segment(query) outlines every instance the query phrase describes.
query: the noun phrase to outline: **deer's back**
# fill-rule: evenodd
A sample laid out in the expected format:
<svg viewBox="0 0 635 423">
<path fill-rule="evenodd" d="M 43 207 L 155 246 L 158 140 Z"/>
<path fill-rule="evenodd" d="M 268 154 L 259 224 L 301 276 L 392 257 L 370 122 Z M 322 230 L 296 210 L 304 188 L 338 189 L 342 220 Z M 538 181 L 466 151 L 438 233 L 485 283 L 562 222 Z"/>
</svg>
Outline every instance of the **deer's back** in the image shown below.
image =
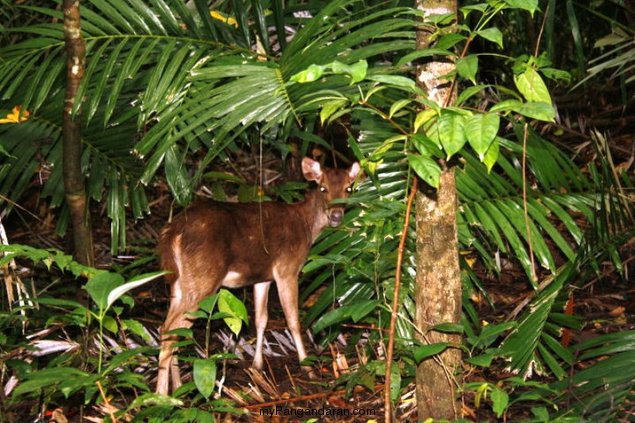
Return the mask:
<svg viewBox="0 0 635 423">
<path fill-rule="evenodd" d="M 177 263 L 189 279 L 195 279 L 203 276 L 209 279 L 224 279 L 227 287 L 239 286 L 273 279 L 273 267 L 282 264 L 299 270 L 306 259 L 311 241 L 310 229 L 300 210 L 300 205 L 290 205 L 276 202 L 256 203 L 225 203 L 208 200 L 202 200 L 193 204 L 176 217 L 161 230 L 160 247 L 162 268 L 175 272 L 175 277 L 179 276 Z M 237 280 L 225 279 L 227 274 L 237 275 Z"/>
</svg>

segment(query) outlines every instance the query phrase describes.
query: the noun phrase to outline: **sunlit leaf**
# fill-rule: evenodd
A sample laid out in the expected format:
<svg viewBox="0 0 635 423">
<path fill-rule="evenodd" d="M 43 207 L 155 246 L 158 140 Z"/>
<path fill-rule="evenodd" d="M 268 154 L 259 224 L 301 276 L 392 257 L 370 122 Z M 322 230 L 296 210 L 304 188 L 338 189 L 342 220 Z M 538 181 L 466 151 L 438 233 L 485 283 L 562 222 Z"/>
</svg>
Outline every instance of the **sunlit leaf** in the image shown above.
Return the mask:
<svg viewBox="0 0 635 423">
<path fill-rule="evenodd" d="M 444 112 L 439 118 L 437 128 L 439 140 L 445 151 L 448 159 L 458 152 L 462 149 L 467 140 L 465 135 L 464 126 L 466 118 L 464 115 L 452 112 Z"/>
<path fill-rule="evenodd" d="M 217 302 L 219 312 L 228 313 L 231 317 L 225 317 L 224 320 L 232 332 L 237 335 L 240 331 L 242 326 L 242 322 L 248 322 L 248 316 L 246 308 L 243 302 L 241 301 L 229 291 L 225 289 L 220 289 Z"/>
<path fill-rule="evenodd" d="M 544 82 L 538 72 L 534 69 L 530 67 L 527 67 L 524 72 L 516 75 L 514 75 L 514 81 L 518 89 L 528 102 L 541 102 L 551 104 L 552 100 L 549 92 Z"/>
<path fill-rule="evenodd" d="M 498 115 L 493 113 L 477 113 L 467 119 L 465 123 L 465 133 L 468 141 L 471 146 L 478 155 L 480 160 L 483 161 L 487 152 L 495 138 L 498 132 L 500 123 L 500 119 Z"/>
<path fill-rule="evenodd" d="M 415 133 L 419 131 L 420 128 L 432 119 L 437 116 L 437 111 L 430 109 L 425 109 L 418 113 L 415 118 L 413 130 Z"/>
<path fill-rule="evenodd" d="M 321 78 L 324 73 L 325 67 L 313 64 L 306 69 L 302 71 L 297 73 L 290 78 L 291 81 L 302 83 L 313 82 Z"/>
<path fill-rule="evenodd" d="M 410 164 L 419 177 L 423 179 L 427 184 L 438 189 L 441 172 L 441 169 L 437 163 L 437 162 L 430 158 L 419 155 L 410 154 L 407 156 Z"/>
</svg>

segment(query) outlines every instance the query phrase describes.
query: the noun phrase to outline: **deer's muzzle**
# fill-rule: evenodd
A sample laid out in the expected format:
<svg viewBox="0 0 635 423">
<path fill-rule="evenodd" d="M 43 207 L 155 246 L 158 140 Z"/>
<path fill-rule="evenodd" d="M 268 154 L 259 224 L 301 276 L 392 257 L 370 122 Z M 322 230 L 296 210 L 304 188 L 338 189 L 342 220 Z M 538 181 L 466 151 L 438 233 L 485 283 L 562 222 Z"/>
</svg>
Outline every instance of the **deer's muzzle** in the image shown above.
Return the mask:
<svg viewBox="0 0 635 423">
<path fill-rule="evenodd" d="M 344 210 L 340 208 L 335 208 L 337 209 L 332 209 L 330 210 L 329 219 L 329 224 L 331 227 L 335 227 L 339 225 L 341 222 L 344 214 Z"/>
</svg>

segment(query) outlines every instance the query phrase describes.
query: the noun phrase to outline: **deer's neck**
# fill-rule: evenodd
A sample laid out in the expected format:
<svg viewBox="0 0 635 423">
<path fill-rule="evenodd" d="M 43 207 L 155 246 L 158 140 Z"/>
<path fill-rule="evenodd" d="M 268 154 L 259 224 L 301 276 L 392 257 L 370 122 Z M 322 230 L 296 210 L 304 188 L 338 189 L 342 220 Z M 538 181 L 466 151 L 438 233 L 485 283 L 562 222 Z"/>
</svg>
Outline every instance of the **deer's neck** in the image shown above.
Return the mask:
<svg viewBox="0 0 635 423">
<path fill-rule="evenodd" d="M 319 193 L 315 189 L 307 192 L 304 202 L 298 203 L 298 209 L 304 220 L 307 228 L 307 234 L 310 239 L 311 244 L 314 242 L 322 231 L 328 224 L 327 205 Z"/>
</svg>

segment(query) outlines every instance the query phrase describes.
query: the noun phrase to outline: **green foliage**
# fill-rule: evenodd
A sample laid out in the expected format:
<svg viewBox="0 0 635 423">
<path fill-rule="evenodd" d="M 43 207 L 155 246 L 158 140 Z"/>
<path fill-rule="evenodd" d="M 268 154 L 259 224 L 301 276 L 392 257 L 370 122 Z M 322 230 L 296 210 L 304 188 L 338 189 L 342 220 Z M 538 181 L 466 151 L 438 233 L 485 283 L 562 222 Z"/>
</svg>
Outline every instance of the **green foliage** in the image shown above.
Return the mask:
<svg viewBox="0 0 635 423">
<path fill-rule="evenodd" d="M 233 333 L 237 335 L 240 331 L 243 322 L 248 323 L 248 314 L 245 305 L 235 296 L 230 291 L 223 289 L 221 289 L 218 294 L 218 299 L 217 301 L 219 312 L 227 314 L 227 317 L 223 317 L 225 322 Z"/>
<path fill-rule="evenodd" d="M 205 399 L 208 399 L 214 390 L 216 378 L 216 361 L 212 359 L 198 359 L 193 362 L 193 378 L 198 390 Z"/>
<path fill-rule="evenodd" d="M 237 22 L 237 28 L 211 16 L 202 2 L 193 10 L 178 2 L 169 5 L 161 1 L 146 3 L 129 0 L 119 0 L 108 5 L 95 0 L 82 6 L 82 29 L 87 51 L 87 67 L 81 88 L 84 147 L 83 169 L 86 174 L 89 196 L 96 201 L 106 200 L 112 235 L 111 250 L 115 253 L 125 248 L 126 207 L 131 209 L 133 218 L 138 219 L 149 211 L 145 188 L 162 168 L 177 202 L 187 204 L 209 163 L 218 156 L 226 157 L 226 148 L 235 148 L 249 126 L 259 126 L 262 134 L 272 130 L 285 139 L 294 123 L 300 124 L 303 113 L 313 113 L 324 93 L 347 89 L 351 80 L 340 75 L 350 75 L 356 82 L 364 73 L 365 59 L 381 55 L 389 55 L 414 47 L 412 18 L 398 16 L 407 9 L 377 5 L 361 9 L 358 1 L 342 0 L 305 6 L 315 17 L 311 19 L 295 19 L 292 14 L 293 6 L 268 15 L 257 3 L 232 5 L 231 14 Z M 54 9 L 28 9 L 38 18 L 27 27 L 5 28 L 2 33 L 17 33 L 19 41 L 0 49 L 0 90 L 3 94 L 0 109 L 8 110 L 18 104 L 31 113 L 28 120 L 18 124 L 0 125 L 0 145 L 10 161 L 0 166 L 0 195 L 17 200 L 32 179 L 41 159 L 52 171 L 43 189 L 54 207 L 64 202 L 61 179 L 61 116 L 64 58 L 61 12 Z M 288 25 L 299 30 L 291 41 L 275 52 L 269 34 L 264 30 L 271 22 L 281 31 Z M 290 78 L 312 65 L 329 67 L 334 74 L 301 86 Z M 204 157 L 196 170 L 185 167 L 185 156 L 204 150 Z M 257 34 L 264 52 L 251 49 Z M 59 221 L 58 230 L 64 232 L 67 221 L 66 216 Z M 367 41 L 389 36 L 391 41 L 372 43 Z M 230 5 L 217 4 L 220 10 Z"/>
<path fill-rule="evenodd" d="M 61 355 L 58 350 L 46 351 L 47 339 L 24 343 L 23 347 L 40 352 L 35 355 L 41 357 L 54 353 L 56 357 L 48 361 L 15 360 L 9 367 L 21 370 L 18 384 L 12 392 L 9 405 L 34 397 L 43 396 L 47 400 L 56 401 L 60 393 L 66 399 L 82 396 L 85 404 L 99 400 L 100 394 L 98 384 L 104 392 L 134 390 L 142 393 L 128 407 L 125 412 L 134 412 L 140 415 L 154 415 L 158 413 L 177 421 L 189 421 L 185 416 L 192 415 L 204 420 L 212 417 L 205 410 L 221 409 L 227 412 L 242 413 L 224 400 L 212 400 L 201 410 L 195 405 L 190 409 L 183 400 L 151 394 L 148 383 L 138 371 L 139 364 L 148 361 L 147 357 L 156 353 L 156 347 L 137 347 L 127 348 L 114 344 L 108 345 L 104 329 L 114 335 L 125 331 L 142 339 L 150 340 L 147 330 L 138 321 L 131 319 L 120 319 L 123 308 L 112 305 L 119 299 L 126 305 L 133 306 L 133 301 L 126 293 L 161 276 L 165 272 L 156 272 L 137 276 L 126 283 L 122 275 L 80 265 L 64 254 L 55 249 L 45 250 L 17 245 L 2 245 L 0 250 L 7 254 L 3 260 L 26 258 L 37 264 L 42 262 L 50 268 L 53 263 L 61 270 L 73 273 L 75 277 L 91 275 L 84 287 L 90 295 L 95 307 L 88 308 L 75 301 L 44 297 L 36 299 L 41 311 L 26 310 L 34 316 L 30 320 L 32 324 L 38 324 L 36 318 L 40 312 L 51 315 L 46 324 L 54 327 L 64 321 L 66 333 L 74 333 L 76 328 L 83 330 L 91 340 L 96 325 L 97 332 L 94 337 L 98 351 L 89 351 L 85 354 L 78 354 L 79 344 L 70 342 Z M 209 320 L 220 318 L 246 320 L 247 316 L 245 306 L 228 291 L 222 289 L 219 293 L 203 301 L 200 313 Z M 208 399 L 213 391 L 216 379 L 216 361 L 232 357 L 226 354 L 216 354 L 204 359 L 194 359 L 194 384 L 202 397 L 194 396 L 194 403 Z M 19 347 L 24 340 L 12 345 L 6 336 L 0 343 L 2 350 Z M 0 315 L 0 324 L 9 323 L 5 315 Z M 210 314 L 217 303 L 222 312 Z M 76 365 L 81 356 L 82 364 Z"/>
<path fill-rule="evenodd" d="M 573 37 L 577 63 L 585 65 L 585 39 L 580 37 L 579 7 L 570 0 L 560 9 L 554 1 L 493 1 L 466 5 L 459 10 L 463 20 L 453 34 L 452 16 L 428 17 L 433 47 L 413 52 L 420 12 L 396 4 L 347 0 L 308 3 L 216 2 L 212 14 L 204 1 L 182 2 L 119 0 L 108 2 L 94 0 L 82 5 L 83 35 L 87 44 L 87 70 L 81 89 L 84 156 L 81 161 L 92 200 L 105 203 L 111 225 L 113 253 L 126 247 L 126 218 L 140 219 L 149 211 L 146 188 L 163 175 L 177 203 L 187 205 L 201 180 L 215 183 L 230 180 L 242 186 L 240 199 L 254 198 L 244 179 L 209 171 L 208 164 L 261 143 L 285 156 L 290 149 L 282 140 L 296 136 L 304 153 L 313 142 L 328 148 L 329 144 L 312 132 L 314 124 L 351 122 L 347 141 L 369 177 L 347 202 L 350 207 L 341 228 L 327 230 L 313 248 L 305 270 L 304 299 L 326 285 L 305 317 L 325 343 L 338 337 L 345 322 L 387 328 L 398 240 L 403 224 L 408 181 L 415 174 L 435 189 L 445 160 L 457 165 L 456 178 L 460 201 L 459 242 L 494 275 L 502 274 L 501 259 L 518 261 L 534 291 L 514 321 L 483 323 L 470 299 L 474 291 L 489 296 L 473 270 L 463 261 L 464 314 L 460 327 L 436 328 L 464 334 L 463 348 L 467 364 L 495 370 L 504 364 L 524 377 L 465 385 L 464 391 L 474 392 L 477 407 L 486 402 L 499 418 L 515 405 L 530 406 L 537 421 L 619 418 L 619 407 L 632 399 L 632 333 L 605 335 L 567 348 L 558 341 L 562 328 L 580 328 L 580 318 L 561 313 L 568 291 L 599 272 L 601 263 L 611 262 L 621 276 L 627 273 L 618 249 L 633 235 L 632 212 L 619 183 L 632 187 L 629 176 L 616 177 L 604 148 L 586 171 L 532 128 L 532 121 L 554 122 L 556 116 L 549 85 L 572 77 L 553 67 L 556 18 L 566 16 Z M 133 305 L 127 291 L 159 275 L 145 274 L 126 283 L 123 275 L 82 267 L 60 251 L 1 245 L 0 265 L 20 256 L 90 279 L 85 287 L 98 307 L 89 310 L 72 300 L 41 297 L 38 302 L 49 315 L 36 322 L 43 326 L 63 323 L 67 330 L 94 332 L 97 320 L 99 353 L 64 352 L 54 359 L 6 364 L 20 377 L 12 401 L 39 396 L 46 402 L 59 396 L 78 397 L 86 404 L 99 401 L 98 381 L 107 392 L 135 390 L 136 399 L 126 409 L 141 421 L 209 421 L 215 409 L 238 413 L 225 401 L 212 399 L 219 355 L 193 359 L 193 383 L 184 385 L 173 397 L 155 396 L 135 369 L 151 352 L 146 346 L 114 353 L 104 345 L 105 333 L 150 337 L 140 321 L 125 318 L 125 305 Z M 57 227 L 62 233 L 66 226 L 61 165 L 61 115 L 64 63 L 61 13 L 53 8 L 21 6 L 2 0 L 3 25 L 0 29 L 0 117 L 21 104 L 22 114 L 0 128 L 0 199 L 17 200 L 41 170 L 47 176 L 41 193 L 63 211 Z M 416 363 L 442 352 L 449 345 L 418 346 L 413 340 L 414 218 L 406 241 L 396 344 L 400 366 L 393 366 L 391 397 L 394 401 L 411 380 Z M 411 75 L 414 66 L 435 56 L 454 60 L 458 68 L 446 78 L 461 88 L 454 104 L 439 105 L 428 100 Z M 225 290 L 201 302 L 201 310 L 193 315 L 210 321 L 223 318 L 236 334 L 247 321 L 245 307 Z M 552 46 L 543 56 L 526 56 L 520 26 L 538 11 L 547 12 L 545 43 Z M 604 39 L 607 55 L 598 58 L 597 69 L 626 70 L 629 31 L 622 28 L 622 39 Z M 375 378 L 386 370 L 380 359 L 372 360 L 341 380 L 350 392 L 356 384 L 374 388 Z M 24 343 L 16 328 L 21 319 L 15 312 L 0 316 L 2 349 Z M 492 62 L 501 67 L 500 80 L 490 84 L 483 75 Z M 288 185 L 275 193 L 286 200 L 296 199 L 298 185 Z M 370 331 L 370 346 L 382 341 L 380 331 Z M 534 264 L 550 277 L 534 281 Z M 555 382 L 524 380 L 537 373 Z M 293 16 L 295 10 L 307 11 L 311 18 Z"/>
</svg>

